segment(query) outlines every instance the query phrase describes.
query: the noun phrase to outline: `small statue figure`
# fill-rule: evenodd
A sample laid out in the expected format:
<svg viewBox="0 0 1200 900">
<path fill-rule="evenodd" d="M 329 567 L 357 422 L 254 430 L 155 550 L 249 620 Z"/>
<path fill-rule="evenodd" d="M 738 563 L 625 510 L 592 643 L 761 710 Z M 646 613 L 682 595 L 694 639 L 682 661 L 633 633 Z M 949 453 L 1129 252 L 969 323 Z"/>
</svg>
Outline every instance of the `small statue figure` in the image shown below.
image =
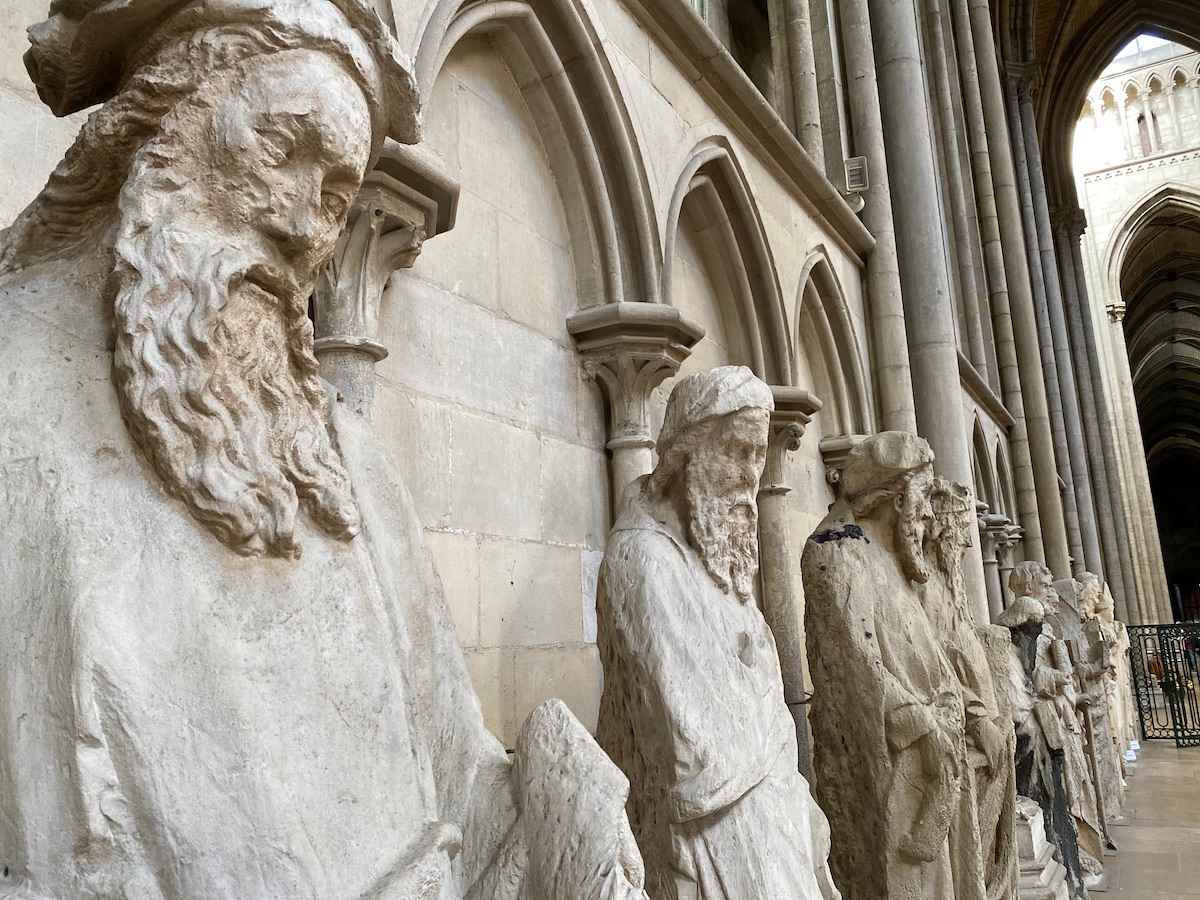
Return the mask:
<svg viewBox="0 0 1200 900">
<path fill-rule="evenodd" d="M 686 377 L 672 390 L 658 443 L 658 462 L 653 472 L 631 486 L 609 539 L 598 591 L 599 643 L 606 676 L 597 739 L 631 779 L 630 819 L 646 863 L 648 892 L 652 900 L 832 900 L 839 897 L 828 870 L 829 828 L 798 770 L 794 722 L 785 702 L 775 641 L 754 599 L 758 539 L 756 495 L 765 460 L 773 399 L 769 388 L 744 367 L 724 367 Z"/>
<path fill-rule="evenodd" d="M 978 897 L 990 900 L 1005 900 L 1014 896 L 1018 875 L 1016 846 L 1014 842 L 1016 807 L 1015 766 L 1015 735 L 1011 714 L 1001 697 L 1007 654 L 996 651 L 1010 644 L 1007 632 L 998 626 L 977 624 L 964 586 L 962 559 L 971 542 L 976 519 L 972 497 L 966 486 L 936 477 L 931 490 L 932 520 L 926 534 L 926 555 L 935 561 L 934 571 L 921 590 L 926 611 L 958 679 L 964 706 L 967 742 L 959 813 L 951 823 L 950 836 L 956 900 Z"/>
<path fill-rule="evenodd" d="M 1047 567 L 1036 561 L 1025 561 L 1014 567 L 1009 584 L 1016 600 L 1000 614 L 996 623 L 1009 629 L 1012 641 L 1009 687 L 1017 736 L 1017 792 L 1042 806 L 1046 825 L 1067 874 L 1067 886 L 1073 900 L 1087 900 L 1086 872 L 1081 857 L 1076 817 L 1080 812 L 1082 789 L 1072 729 L 1077 728 L 1069 675 L 1061 669 L 1055 654 L 1053 633 L 1045 623 L 1053 592 L 1053 578 Z"/>
<path fill-rule="evenodd" d="M 814 688 L 810 717 L 814 732 L 816 790 L 833 832 L 832 868 L 847 900 L 878 900 L 889 897 L 953 900 L 955 888 L 948 837 L 952 820 L 960 812 L 960 784 L 965 757 L 964 714 L 960 683 L 923 606 L 920 590 L 932 574 L 923 543 L 931 518 L 932 453 L 926 441 L 903 431 L 873 435 L 851 451 L 841 479 L 839 498 L 806 544 L 802 558 L 808 649 Z"/>
</svg>

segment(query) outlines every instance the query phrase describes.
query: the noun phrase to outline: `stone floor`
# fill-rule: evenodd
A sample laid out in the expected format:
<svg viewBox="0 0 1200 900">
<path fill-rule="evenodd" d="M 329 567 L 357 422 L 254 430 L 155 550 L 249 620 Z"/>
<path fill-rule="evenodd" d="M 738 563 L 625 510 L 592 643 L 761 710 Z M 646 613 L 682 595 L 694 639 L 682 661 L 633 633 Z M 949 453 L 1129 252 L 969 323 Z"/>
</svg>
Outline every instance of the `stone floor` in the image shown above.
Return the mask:
<svg viewBox="0 0 1200 900">
<path fill-rule="evenodd" d="M 1200 897 L 1200 748 L 1179 750 L 1170 742 L 1144 742 L 1137 770 L 1129 780 L 1129 825 L 1112 827 L 1112 837 L 1120 849 L 1118 854 L 1105 860 L 1109 889 L 1105 892 L 1092 892 L 1092 898 L 1137 898 L 1141 900 L 1186 900 Z"/>
</svg>

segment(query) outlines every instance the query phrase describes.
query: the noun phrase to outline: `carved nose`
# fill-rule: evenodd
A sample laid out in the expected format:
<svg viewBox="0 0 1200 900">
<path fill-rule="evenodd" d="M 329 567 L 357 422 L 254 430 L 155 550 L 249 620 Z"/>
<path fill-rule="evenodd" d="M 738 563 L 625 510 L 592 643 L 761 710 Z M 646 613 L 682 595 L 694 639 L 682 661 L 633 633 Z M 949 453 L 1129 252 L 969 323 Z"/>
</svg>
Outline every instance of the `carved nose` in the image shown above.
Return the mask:
<svg viewBox="0 0 1200 900">
<path fill-rule="evenodd" d="M 320 226 L 314 211 L 305 204 L 293 207 L 282 214 L 274 217 L 267 223 L 267 232 L 280 246 L 286 255 L 293 256 L 302 254 L 312 249 L 319 240 Z"/>
</svg>

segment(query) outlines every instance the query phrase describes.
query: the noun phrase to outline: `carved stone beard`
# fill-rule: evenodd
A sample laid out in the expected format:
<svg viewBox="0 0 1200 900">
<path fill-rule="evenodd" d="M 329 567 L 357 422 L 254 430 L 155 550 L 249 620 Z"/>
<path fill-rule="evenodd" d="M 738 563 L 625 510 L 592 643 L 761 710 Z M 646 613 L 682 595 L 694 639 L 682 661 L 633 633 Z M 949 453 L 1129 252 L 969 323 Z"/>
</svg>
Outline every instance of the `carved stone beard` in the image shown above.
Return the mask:
<svg viewBox="0 0 1200 900">
<path fill-rule="evenodd" d="M 903 572 L 912 581 L 923 584 L 929 579 L 929 569 L 923 547 L 925 531 L 925 524 L 921 514 L 922 497 L 920 485 L 913 481 L 909 481 L 898 499 L 895 526 L 895 544 Z"/>
<path fill-rule="evenodd" d="M 708 573 L 724 593 L 732 592 L 744 602 L 752 598 L 758 569 L 758 544 L 757 509 L 753 496 L 740 492 L 730 495 L 713 495 L 708 489 L 704 479 L 688 475 L 686 497 L 689 515 L 687 524 L 689 541 L 697 551 Z"/>
<path fill-rule="evenodd" d="M 122 199 L 122 218 L 115 248 L 115 377 L 126 425 L 135 443 L 146 453 L 167 488 L 221 541 L 241 555 L 299 557 L 294 531 L 300 502 L 322 531 L 348 541 L 361 525 L 348 476 L 325 426 L 326 398 L 318 376 L 304 294 L 283 276 L 263 266 L 247 252 L 231 246 L 220 230 L 210 234 L 181 226 L 141 199 L 156 191 L 125 188 Z"/>
</svg>

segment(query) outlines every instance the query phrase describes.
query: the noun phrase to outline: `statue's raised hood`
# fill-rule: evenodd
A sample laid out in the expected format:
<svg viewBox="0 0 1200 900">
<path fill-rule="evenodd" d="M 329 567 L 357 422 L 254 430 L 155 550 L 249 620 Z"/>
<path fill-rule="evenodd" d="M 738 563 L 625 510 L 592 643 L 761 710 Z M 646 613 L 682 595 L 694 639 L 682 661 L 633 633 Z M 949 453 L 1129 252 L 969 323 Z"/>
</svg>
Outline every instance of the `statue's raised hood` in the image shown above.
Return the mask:
<svg viewBox="0 0 1200 900">
<path fill-rule="evenodd" d="M 52 0 L 48 19 L 28 29 L 31 46 L 23 60 L 43 102 L 57 115 L 62 117 L 105 101 L 119 92 L 128 73 L 165 43 L 207 27 L 268 19 L 281 29 L 304 32 L 320 43 L 339 49 L 352 66 L 372 102 L 377 135 L 412 144 L 420 140 L 419 99 L 411 64 L 368 0 Z"/>
</svg>

